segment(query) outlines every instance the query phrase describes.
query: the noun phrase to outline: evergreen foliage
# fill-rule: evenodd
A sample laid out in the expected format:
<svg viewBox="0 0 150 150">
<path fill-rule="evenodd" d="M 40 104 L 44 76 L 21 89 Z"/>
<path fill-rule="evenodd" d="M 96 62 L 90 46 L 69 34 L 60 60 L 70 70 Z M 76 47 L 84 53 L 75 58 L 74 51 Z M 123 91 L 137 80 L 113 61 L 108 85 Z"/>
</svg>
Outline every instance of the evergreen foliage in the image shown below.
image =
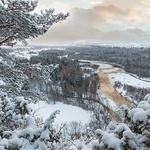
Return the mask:
<svg viewBox="0 0 150 150">
<path fill-rule="evenodd" d="M 7 45 L 13 46 L 18 41 L 20 41 L 27 45 L 26 39 L 33 38 L 43 34 L 48 31 L 48 30 L 53 24 L 66 19 L 69 15 L 68 13 L 66 14 L 62 13 L 54 14 L 54 9 L 48 9 L 44 11 L 40 11 L 42 12 L 40 14 L 34 13 L 33 12 L 38 3 L 38 0 L 34 0 L 30 1 L 26 0 L 9 0 L 3 1 L 5 0 L 0 0 L 0 45 L 6 44 Z"/>
</svg>

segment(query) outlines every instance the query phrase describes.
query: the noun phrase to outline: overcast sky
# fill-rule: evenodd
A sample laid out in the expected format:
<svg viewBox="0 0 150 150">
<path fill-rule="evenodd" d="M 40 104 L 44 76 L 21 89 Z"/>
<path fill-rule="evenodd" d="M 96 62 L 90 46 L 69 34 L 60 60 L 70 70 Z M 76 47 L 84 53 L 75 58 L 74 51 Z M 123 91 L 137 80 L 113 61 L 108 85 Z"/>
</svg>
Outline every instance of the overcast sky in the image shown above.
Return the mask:
<svg viewBox="0 0 150 150">
<path fill-rule="evenodd" d="M 150 42 L 150 0 L 39 0 L 38 6 L 36 9 L 36 11 L 47 8 L 55 8 L 57 12 L 70 12 L 70 16 L 67 20 L 62 22 L 63 23 L 54 24 L 45 35 L 35 39 L 29 43 L 34 44 L 44 44 L 48 45 L 65 43 L 83 40 L 115 41 L 126 42 Z"/>
</svg>

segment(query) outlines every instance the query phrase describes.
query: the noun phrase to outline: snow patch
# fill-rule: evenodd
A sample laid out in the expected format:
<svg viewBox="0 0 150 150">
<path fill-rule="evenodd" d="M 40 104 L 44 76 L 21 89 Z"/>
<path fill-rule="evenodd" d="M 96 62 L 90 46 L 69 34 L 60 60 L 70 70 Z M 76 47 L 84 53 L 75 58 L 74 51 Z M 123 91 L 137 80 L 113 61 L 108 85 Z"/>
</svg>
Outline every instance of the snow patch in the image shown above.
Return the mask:
<svg viewBox="0 0 150 150">
<path fill-rule="evenodd" d="M 104 133 L 103 138 L 102 136 L 102 140 L 107 146 L 108 144 L 108 148 L 113 149 L 120 150 L 121 140 L 117 138 L 114 137 L 113 133 L 108 134 L 110 133 Z"/>
<path fill-rule="evenodd" d="M 126 73 L 121 73 L 117 72 L 119 73 L 112 73 L 108 74 L 109 79 L 112 84 L 114 85 L 116 81 L 118 81 L 122 83 L 123 84 L 124 84 L 137 87 L 142 88 L 149 88 L 150 86 L 150 82 L 143 81 L 132 76 Z"/>
<path fill-rule="evenodd" d="M 148 119 L 147 113 L 144 111 L 138 111 L 140 112 L 136 112 L 133 117 L 133 121 L 136 122 L 138 121 L 146 123 Z"/>
<path fill-rule="evenodd" d="M 112 68 L 110 69 L 106 68 L 108 69 L 104 69 L 102 70 L 106 73 L 113 73 L 111 72 L 117 73 L 115 72 L 119 71 L 119 68 Z"/>
<path fill-rule="evenodd" d="M 32 106 L 33 111 L 39 110 L 37 112 L 37 114 L 38 116 L 43 118 L 45 121 L 54 111 L 59 110 L 60 110 L 60 115 L 57 115 L 56 119 L 55 120 L 56 123 L 60 125 L 62 123 L 68 122 L 67 123 L 76 121 L 77 122 L 82 122 L 80 123 L 85 124 L 89 122 L 90 120 L 90 116 L 92 116 L 92 113 L 90 111 L 86 111 L 78 107 L 70 105 L 64 104 L 60 102 L 58 102 L 55 104 L 50 104 L 44 101 L 40 101 L 36 104 L 32 103 L 28 104 L 30 105 L 31 108 Z"/>
</svg>

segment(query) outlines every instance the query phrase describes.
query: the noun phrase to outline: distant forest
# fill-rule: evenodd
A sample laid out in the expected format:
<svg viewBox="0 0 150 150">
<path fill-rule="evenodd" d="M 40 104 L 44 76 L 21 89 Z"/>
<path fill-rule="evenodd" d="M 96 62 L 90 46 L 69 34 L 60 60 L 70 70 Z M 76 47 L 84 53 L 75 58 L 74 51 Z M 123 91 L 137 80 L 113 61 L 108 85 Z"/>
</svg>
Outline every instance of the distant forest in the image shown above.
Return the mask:
<svg viewBox="0 0 150 150">
<path fill-rule="evenodd" d="M 66 53 L 67 53 L 69 58 L 74 59 L 94 60 L 97 61 L 104 61 L 116 64 L 116 65 L 120 65 L 124 67 L 125 71 L 138 75 L 140 77 L 150 77 L 150 48 L 148 47 L 122 47 L 96 46 L 91 46 L 87 47 L 69 47 L 66 49 Z"/>
<path fill-rule="evenodd" d="M 40 56 L 45 57 L 50 56 L 54 57 L 52 59 L 42 60 L 42 64 L 48 63 L 53 63 L 57 64 L 60 57 L 66 57 L 70 59 L 79 60 L 87 60 L 100 61 L 104 61 L 109 62 L 115 65 L 122 67 L 124 67 L 125 71 L 129 72 L 130 73 L 138 75 L 140 77 L 146 77 L 144 78 L 150 77 L 150 47 L 124 47 L 102 46 L 73 46 L 64 48 L 66 50 L 59 50 L 59 48 L 54 48 L 56 49 L 51 48 L 46 51 L 40 53 Z M 40 62 L 41 60 L 41 58 L 37 57 L 32 57 L 30 61 Z M 51 62 L 46 62 L 46 61 L 50 61 Z"/>
</svg>

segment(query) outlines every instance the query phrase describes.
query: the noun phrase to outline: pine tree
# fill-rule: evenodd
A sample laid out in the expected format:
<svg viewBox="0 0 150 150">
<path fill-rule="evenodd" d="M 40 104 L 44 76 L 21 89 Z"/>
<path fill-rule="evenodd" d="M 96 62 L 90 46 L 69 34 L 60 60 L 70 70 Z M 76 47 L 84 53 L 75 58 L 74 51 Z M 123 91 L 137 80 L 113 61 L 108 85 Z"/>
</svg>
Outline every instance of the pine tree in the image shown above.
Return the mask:
<svg viewBox="0 0 150 150">
<path fill-rule="evenodd" d="M 27 45 L 26 39 L 33 38 L 43 34 L 48 31 L 48 30 L 53 24 L 66 19 L 69 15 L 67 12 L 66 14 L 62 13 L 54 14 L 55 9 L 46 9 L 45 12 L 41 11 L 41 14 L 33 13 L 34 10 L 38 3 L 38 0 L 33 0 L 29 1 L 25 0 L 9 0 L 3 1 L 5 0 L 0 0 L 0 45 L 6 44 L 7 45 L 12 45 L 16 44 L 17 41 L 20 41 Z"/>
<path fill-rule="evenodd" d="M 122 123 L 117 123 L 111 122 L 107 128 L 107 130 L 105 131 L 97 130 L 96 133 L 98 135 L 99 141 L 94 147 L 93 145 L 94 148 L 98 147 L 98 150 L 102 149 L 113 150 L 134 150 L 141 149 L 148 150 L 150 147 L 150 101 L 150 94 L 149 94 L 145 96 L 144 101 L 142 101 L 138 104 L 136 108 L 127 108 L 127 106 L 122 106 L 123 114 L 122 118 Z"/>
</svg>

